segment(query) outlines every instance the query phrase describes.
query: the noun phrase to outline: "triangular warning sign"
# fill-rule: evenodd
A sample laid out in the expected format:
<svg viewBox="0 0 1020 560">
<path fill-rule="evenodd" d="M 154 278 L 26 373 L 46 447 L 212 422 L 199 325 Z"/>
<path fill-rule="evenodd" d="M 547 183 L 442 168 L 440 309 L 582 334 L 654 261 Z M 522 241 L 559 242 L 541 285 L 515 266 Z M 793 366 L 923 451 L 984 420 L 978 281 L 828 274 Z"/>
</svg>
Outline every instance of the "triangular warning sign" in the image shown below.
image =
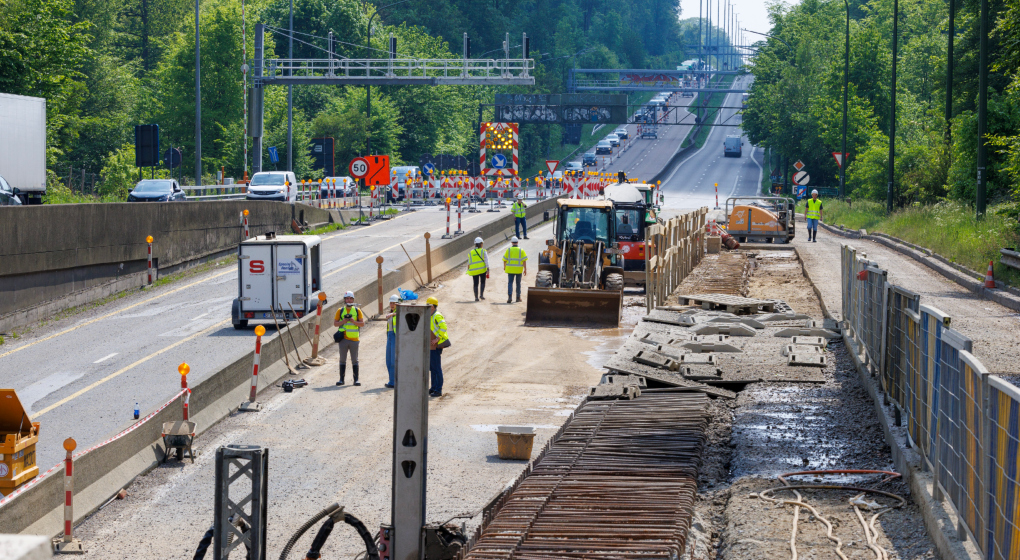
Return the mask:
<svg viewBox="0 0 1020 560">
<path fill-rule="evenodd" d="M 556 169 L 558 166 L 559 161 L 557 160 L 546 160 L 546 164 L 550 174 L 554 173 Z"/>
<path fill-rule="evenodd" d="M 844 154 L 837 152 L 833 152 L 832 154 L 836 161 L 838 166 L 842 167 L 845 154 Z"/>
</svg>

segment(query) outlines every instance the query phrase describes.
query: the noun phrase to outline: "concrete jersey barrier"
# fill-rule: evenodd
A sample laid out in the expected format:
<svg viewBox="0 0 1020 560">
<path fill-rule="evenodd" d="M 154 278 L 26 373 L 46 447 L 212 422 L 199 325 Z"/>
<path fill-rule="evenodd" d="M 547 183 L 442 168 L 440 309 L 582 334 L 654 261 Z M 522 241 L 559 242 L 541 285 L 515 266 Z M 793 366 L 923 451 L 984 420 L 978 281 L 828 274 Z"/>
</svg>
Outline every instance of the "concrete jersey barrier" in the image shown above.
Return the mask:
<svg viewBox="0 0 1020 560">
<path fill-rule="evenodd" d="M 143 423 L 121 437 L 75 458 L 75 523 L 87 517 L 109 498 L 139 475 L 157 466 L 165 455 L 161 435 L 162 422 L 180 420 L 182 410 L 179 395 Z M 16 533 L 56 535 L 63 529 L 63 466 L 58 466 L 31 487 L 0 503 L 0 533 Z M 247 398 L 251 380 L 252 352 L 247 352 L 225 367 L 193 386 L 189 406 L 190 419 L 197 423 L 197 433 L 201 434 L 235 410 Z M 503 242 L 513 230 L 514 218 L 511 213 L 468 232 L 445 244 L 432 248 L 433 277 L 437 277 L 463 264 L 475 237 L 481 237 L 488 243 Z M 269 388 L 288 373 L 283 361 L 284 348 L 281 335 L 264 341 L 261 352 L 260 389 Z M 421 272 L 426 268 L 426 256 L 422 255 L 383 275 L 384 295 L 414 280 L 414 266 Z M 368 313 L 378 305 L 378 284 L 374 280 L 353 290 L 360 306 Z M 550 199 L 528 206 L 528 220 L 540 218 L 545 211 L 555 208 L 556 199 Z M 332 317 L 342 303 L 342 299 L 334 296 L 323 310 L 323 316 Z M 331 331 L 327 327 L 320 335 L 320 347 L 333 341 Z M 316 317 L 311 314 L 298 321 L 306 330 Z M 299 345 L 304 352 L 311 347 L 306 341 Z"/>
</svg>

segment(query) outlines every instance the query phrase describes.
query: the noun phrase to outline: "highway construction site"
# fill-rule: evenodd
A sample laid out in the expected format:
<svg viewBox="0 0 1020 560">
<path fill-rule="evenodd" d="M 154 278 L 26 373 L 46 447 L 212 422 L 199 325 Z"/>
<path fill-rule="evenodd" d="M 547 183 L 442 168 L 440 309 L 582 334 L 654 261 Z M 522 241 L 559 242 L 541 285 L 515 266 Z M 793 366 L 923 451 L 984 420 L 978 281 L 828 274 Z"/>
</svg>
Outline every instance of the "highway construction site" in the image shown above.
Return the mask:
<svg viewBox="0 0 1020 560">
<path fill-rule="evenodd" d="M 525 327 L 523 304 L 505 304 L 502 282 L 490 282 L 487 300 L 475 303 L 463 266 L 437 278 L 434 288 L 419 295 L 437 297 L 455 343 L 445 354 L 446 390 L 429 404 L 426 516 L 425 557 L 508 558 L 937 558 L 907 485 L 897 473 L 874 406 L 832 320 L 827 318 L 794 250 L 763 247 L 707 255 L 657 309 L 647 310 L 641 290 L 626 291 L 620 328 L 604 329 Z M 90 558 L 190 558 L 215 517 L 217 448 L 240 444 L 268 449 L 265 557 L 275 557 L 306 520 L 335 502 L 374 533 L 392 520 L 394 392 L 384 388 L 384 323 L 371 323 L 362 333 L 362 387 L 336 387 L 337 357 L 334 348 L 324 350 L 325 365 L 299 372 L 308 385 L 286 393 L 278 384 L 259 395 L 264 408 L 257 414 L 234 413 L 208 430 L 195 442 L 196 460 L 167 461 L 129 484 L 124 498 L 112 501 L 75 528 Z M 496 431 L 502 426 L 533 428 L 535 435 L 530 461 L 499 459 Z M 366 554 L 366 543 L 350 528 L 340 524 L 322 548 L 323 558 L 350 558 Z M 536 255 L 552 229 L 545 225 L 521 245 Z M 293 559 L 309 548 L 318 524 L 294 547 Z M 818 472 L 777 478 L 786 472 L 854 470 L 848 474 Z M 501 258 L 505 245 L 489 250 L 494 262 Z M 824 484 L 855 489 L 820 489 Z"/>
</svg>

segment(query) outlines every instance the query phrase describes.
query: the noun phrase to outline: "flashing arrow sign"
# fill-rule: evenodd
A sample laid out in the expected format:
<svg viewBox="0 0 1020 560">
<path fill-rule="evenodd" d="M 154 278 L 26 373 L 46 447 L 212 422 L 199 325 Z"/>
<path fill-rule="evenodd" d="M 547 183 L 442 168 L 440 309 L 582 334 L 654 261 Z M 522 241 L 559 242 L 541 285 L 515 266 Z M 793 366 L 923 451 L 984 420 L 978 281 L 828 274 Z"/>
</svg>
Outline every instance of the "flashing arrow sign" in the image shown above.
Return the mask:
<svg viewBox="0 0 1020 560">
<path fill-rule="evenodd" d="M 838 166 L 842 168 L 843 166 L 843 160 L 846 158 L 844 157 L 848 154 L 842 154 L 838 152 L 832 152 L 832 154 L 836 161 Z"/>
<path fill-rule="evenodd" d="M 550 174 L 554 173 L 556 169 L 558 166 L 559 161 L 557 160 L 546 160 L 546 164 Z"/>
</svg>

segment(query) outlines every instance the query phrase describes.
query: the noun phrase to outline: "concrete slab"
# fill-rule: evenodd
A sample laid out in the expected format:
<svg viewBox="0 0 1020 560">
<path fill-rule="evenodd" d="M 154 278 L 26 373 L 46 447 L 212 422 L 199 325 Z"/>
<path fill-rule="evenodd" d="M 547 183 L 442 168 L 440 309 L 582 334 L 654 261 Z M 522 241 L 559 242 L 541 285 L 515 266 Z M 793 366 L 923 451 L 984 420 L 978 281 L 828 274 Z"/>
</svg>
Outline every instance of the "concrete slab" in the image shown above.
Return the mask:
<svg viewBox="0 0 1020 560">
<path fill-rule="evenodd" d="M 840 338 L 840 334 L 820 328 L 788 328 L 780 331 L 775 334 L 776 337 L 798 337 L 802 336 L 811 337 L 822 337 L 828 339 L 836 339 Z"/>
<path fill-rule="evenodd" d="M 723 343 L 703 342 L 690 342 L 684 344 L 684 347 L 688 349 L 693 353 L 702 353 L 702 354 L 715 352 L 732 353 L 740 353 L 744 351 L 730 344 Z"/>
<path fill-rule="evenodd" d="M 683 364 L 706 365 L 717 365 L 717 360 L 715 354 L 690 353 L 692 354 L 686 354 L 682 356 L 680 362 Z"/>
<path fill-rule="evenodd" d="M 765 328 L 764 324 L 754 319 L 747 317 L 715 317 L 705 322 L 710 323 L 739 323 L 759 330 Z"/>
<path fill-rule="evenodd" d="M 815 346 L 823 348 L 827 348 L 828 344 L 828 339 L 824 337 L 804 336 L 795 336 L 791 338 L 791 343 L 794 345 L 806 345 Z"/>
<path fill-rule="evenodd" d="M 825 367 L 827 364 L 826 355 L 815 353 L 810 353 L 808 354 L 789 354 L 788 365 L 793 366 L 806 366 Z"/>
<path fill-rule="evenodd" d="M 674 360 L 656 352 L 643 350 L 639 352 L 632 358 L 635 362 L 657 368 L 673 371 L 677 371 L 680 367 Z"/>
<path fill-rule="evenodd" d="M 784 356 L 790 356 L 791 354 L 798 355 L 796 354 L 805 355 L 816 354 L 821 355 L 824 353 L 824 349 L 820 346 L 808 345 L 788 345 L 783 347 L 782 354 Z"/>
<path fill-rule="evenodd" d="M 722 335 L 742 337 L 752 337 L 756 334 L 754 328 L 743 324 L 727 323 L 707 323 L 693 328 L 692 331 L 698 335 Z"/>
<path fill-rule="evenodd" d="M 757 316 L 756 319 L 763 322 L 776 322 L 783 321 L 806 320 L 811 318 L 810 316 L 802 313 L 788 312 L 786 313 L 773 313 Z"/>
</svg>

